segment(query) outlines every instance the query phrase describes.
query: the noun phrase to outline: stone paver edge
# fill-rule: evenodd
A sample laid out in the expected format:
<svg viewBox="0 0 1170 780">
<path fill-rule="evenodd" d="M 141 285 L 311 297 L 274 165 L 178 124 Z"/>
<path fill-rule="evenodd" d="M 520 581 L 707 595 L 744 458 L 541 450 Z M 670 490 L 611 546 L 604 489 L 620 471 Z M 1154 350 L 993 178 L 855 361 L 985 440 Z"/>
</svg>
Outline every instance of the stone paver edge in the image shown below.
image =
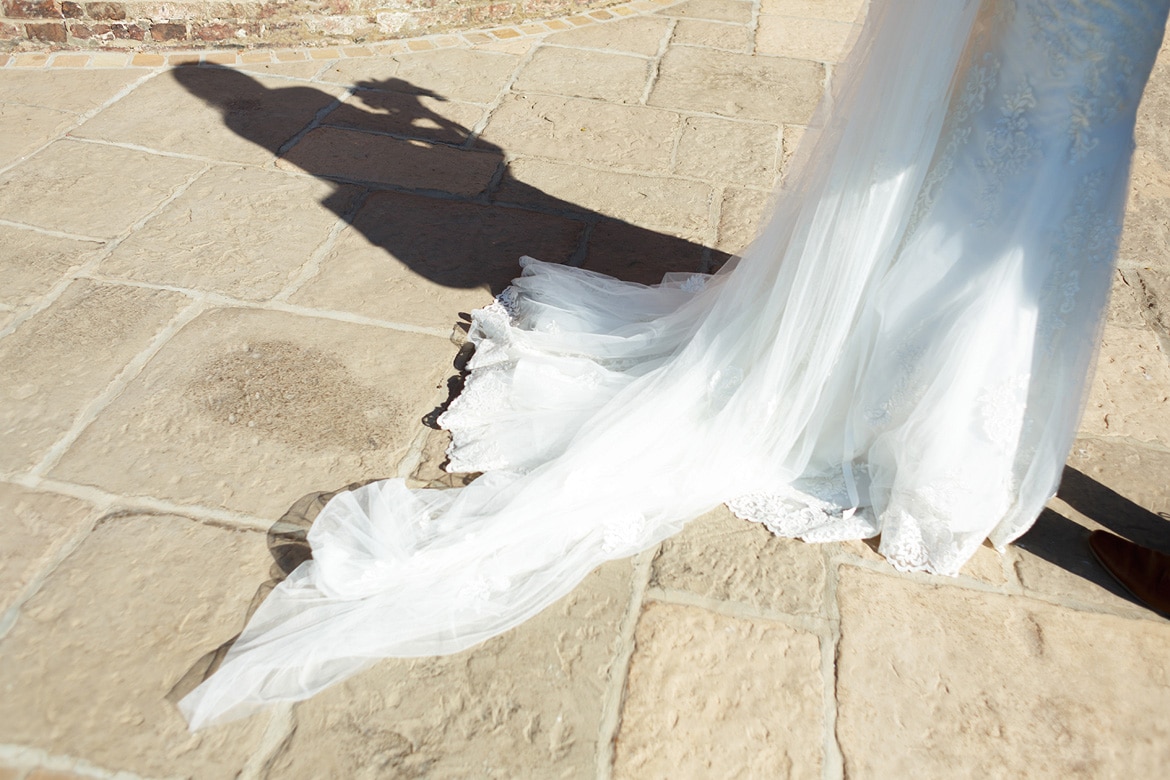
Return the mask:
<svg viewBox="0 0 1170 780">
<path fill-rule="evenodd" d="M 587 26 L 618 21 L 676 5 L 686 0 L 631 0 L 607 8 L 503 26 L 446 32 L 368 44 L 316 48 L 307 44 L 299 48 L 207 49 L 163 52 L 129 51 L 77 51 L 0 53 L 0 69 L 77 69 L 156 68 L 198 64 L 239 65 L 370 58 L 461 47 L 471 47 L 534 38 Z"/>
</svg>

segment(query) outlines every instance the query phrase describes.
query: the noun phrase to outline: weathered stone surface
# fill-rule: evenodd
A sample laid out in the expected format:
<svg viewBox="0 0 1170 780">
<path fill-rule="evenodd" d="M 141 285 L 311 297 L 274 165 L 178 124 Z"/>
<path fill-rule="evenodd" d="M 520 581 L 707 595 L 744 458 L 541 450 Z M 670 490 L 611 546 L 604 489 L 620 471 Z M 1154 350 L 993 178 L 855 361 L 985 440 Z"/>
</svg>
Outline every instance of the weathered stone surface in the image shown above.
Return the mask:
<svg viewBox="0 0 1170 780">
<path fill-rule="evenodd" d="M 680 180 L 584 169 L 574 165 L 522 158 L 509 165 L 510 177 L 506 178 L 496 196 L 498 201 L 537 206 L 548 204 L 551 198 L 561 202 L 565 211 L 594 212 L 652 229 L 661 229 L 678 236 L 701 242 L 708 231 L 711 188 L 705 184 Z"/>
<path fill-rule="evenodd" d="M 1163 171 L 1170 171 L 1170 40 L 1164 38 L 1162 48 L 1143 93 L 1134 134 L 1136 143 L 1142 154 L 1138 162 L 1155 165 Z"/>
<path fill-rule="evenodd" d="M 258 745 L 266 719 L 262 716 L 193 734 L 165 695 L 199 657 L 242 628 L 244 611 L 271 564 L 262 534 L 207 527 L 181 517 L 137 515 L 105 519 L 23 608 L 21 617 L 2 644 L 4 661 L 0 666 L 0 741 L 24 744 L 151 776 L 179 775 L 202 778 L 233 777 Z"/>
<path fill-rule="evenodd" d="M 1089 397 L 1079 429 L 1089 435 L 1129 437 L 1140 441 L 1170 443 L 1170 358 L 1163 353 L 1157 339 L 1149 330 L 1123 329 L 1115 326 L 1106 328 Z"/>
<path fill-rule="evenodd" d="M 669 25 L 669 20 L 663 18 L 638 17 L 603 25 L 591 25 L 563 32 L 553 34 L 544 39 L 546 43 L 562 46 L 599 49 L 651 56 L 656 55 Z"/>
<path fill-rule="evenodd" d="M 693 18 L 717 21 L 735 22 L 745 24 L 751 22 L 752 12 L 752 3 L 739 0 L 687 0 L 662 10 L 658 13 L 674 17 Z"/>
<path fill-rule="evenodd" d="M 0 103 L 0 166 L 5 166 L 14 162 L 31 153 L 44 144 L 58 137 L 72 124 L 77 121 L 74 115 L 57 110 L 25 105 Z"/>
<path fill-rule="evenodd" d="M 1170 642 L 1170 625 L 1065 610 L 1045 603 L 877 575 L 844 566 L 840 576 L 841 639 L 838 651 L 837 736 L 844 754 L 846 776 L 859 778 L 971 776 L 1096 777 L 1117 775 L 1121 755 L 1127 772 L 1156 772 L 1170 760 L 1170 710 L 1164 705 L 1170 695 L 1170 666 L 1163 648 Z"/>
<path fill-rule="evenodd" d="M 1135 171 L 1131 181 L 1131 187 L 1119 249 L 1119 258 L 1123 264 L 1146 266 L 1159 266 L 1165 263 L 1165 247 L 1170 245 L 1170 167 L 1161 169 L 1145 163 L 1146 154 L 1141 149 L 1135 157 Z"/>
<path fill-rule="evenodd" d="M 494 113 L 482 137 L 484 141 L 511 153 L 552 158 L 571 163 L 583 163 L 665 173 L 670 167 L 674 137 L 680 121 L 675 113 L 647 107 L 610 105 L 589 100 L 540 95 L 513 95 L 506 99 Z"/>
<path fill-rule="evenodd" d="M 760 15 L 756 40 L 756 52 L 761 54 L 834 63 L 839 62 L 847 52 L 847 44 L 855 29 L 852 24 L 819 19 L 806 19 L 784 16 Z"/>
<path fill-rule="evenodd" d="M 720 214 L 716 247 L 722 251 L 737 253 L 742 252 L 756 236 L 763 225 L 763 220 L 767 213 L 770 200 L 769 194 L 763 191 L 738 188 L 728 188 L 724 193 Z"/>
<path fill-rule="evenodd" d="M 1118 269 L 1114 274 L 1107 316 L 1107 320 L 1111 325 L 1122 328 L 1139 329 L 1148 327 L 1142 313 L 1149 303 L 1146 298 L 1141 272 L 1131 269 Z"/>
<path fill-rule="evenodd" d="M 616 648 L 620 623 L 629 599 L 631 565 L 618 560 L 592 573 L 569 595 L 518 628 L 458 655 L 428 659 L 383 661 L 370 670 L 296 707 L 297 730 L 273 765 L 272 776 L 286 778 L 359 777 L 442 778 L 594 777 L 602 702 Z"/>
<path fill-rule="evenodd" d="M 0 613 L 4 612 L 33 578 L 40 574 L 59 552 L 83 528 L 94 508 L 84 501 L 56 494 L 29 490 L 18 486 L 0 483 Z"/>
<path fill-rule="evenodd" d="M 433 408 L 441 378 L 450 362 L 450 345 L 445 339 L 270 311 L 223 309 L 204 313 L 172 338 L 132 384 L 91 424 L 52 473 L 58 477 L 128 495 L 149 495 L 184 503 L 223 507 L 263 517 L 277 517 L 309 489 L 333 490 L 341 484 L 391 474 L 416 432 L 419 417 Z"/>
<path fill-rule="evenodd" d="M 337 87 L 297 84 L 278 79 L 260 78 L 229 68 L 184 67 L 159 74 L 73 132 L 76 136 L 137 144 L 148 148 L 206 157 L 217 160 L 261 164 L 271 160 L 280 147 L 310 123 L 318 112 L 334 101 L 341 92 Z"/>
<path fill-rule="evenodd" d="M 421 190 L 434 190 L 474 197 L 486 188 L 501 161 L 497 153 L 459 150 L 443 144 L 402 140 L 386 136 L 332 127 L 321 127 L 310 132 L 277 161 L 277 167 L 287 170 L 298 170 L 318 176 L 333 177 Z"/>
<path fill-rule="evenodd" d="M 484 103 L 494 100 L 504 87 L 520 60 L 516 55 L 495 52 L 453 49 L 397 55 L 390 59 L 397 64 L 392 73 L 393 79 L 379 87 L 406 92 L 434 93 L 437 97 Z M 387 77 L 373 75 L 390 69 L 389 63 L 375 59 L 367 65 L 361 60 L 342 61 L 324 76 L 324 80 L 358 84 L 372 88 Z M 384 70 L 368 71 L 380 61 Z"/>
<path fill-rule="evenodd" d="M 326 68 L 326 64 L 318 60 L 308 60 L 297 62 L 257 62 L 253 63 L 242 62 L 235 67 L 239 70 L 262 76 L 266 75 L 281 76 L 308 80 L 320 73 Z"/>
<path fill-rule="evenodd" d="M 484 109 L 474 104 L 407 93 L 378 90 L 362 90 L 355 93 L 349 100 L 328 114 L 323 121 L 327 125 L 400 135 L 412 138 L 456 144 L 466 141 L 471 129 L 483 117 Z"/>
<path fill-rule="evenodd" d="M 1167 344 L 1167 336 L 1170 336 L 1170 268 L 1138 268 L 1135 273 L 1126 273 L 1127 280 L 1135 277 L 1140 286 L 1139 298 L 1151 325 L 1157 333 L 1164 349 Z"/>
<path fill-rule="evenodd" d="M 554 47 L 540 47 L 521 71 L 513 87 L 518 92 L 542 92 L 574 97 L 596 98 L 618 103 L 637 103 L 643 93 L 650 72 L 649 61 L 644 58 L 623 54 Z"/>
<path fill-rule="evenodd" d="M 736 518 L 724 506 L 688 523 L 683 532 L 663 543 L 653 565 L 652 584 L 662 588 L 688 591 L 708 598 L 745 604 L 762 610 L 799 614 L 818 614 L 822 608 L 826 575 L 821 546 L 776 537 L 760 525 Z"/>
<path fill-rule="evenodd" d="M 0 245 L 5 249 L 0 255 L 0 276 L 5 281 L 0 287 L 0 303 L 15 306 L 26 306 L 34 303 L 66 274 L 76 269 L 90 259 L 93 253 L 102 247 L 101 242 L 79 241 L 51 236 L 35 231 L 0 225 Z"/>
<path fill-rule="evenodd" d="M 101 238 L 116 237 L 147 214 L 200 169 L 201 164 L 195 161 L 166 157 L 115 147 L 64 140 L 55 143 L 7 172 L 0 181 L 0 218 L 70 233 Z M 118 209 L 94 209 L 93 191 L 84 184 L 96 181 L 109 181 L 110 171 L 118 171 L 113 191 L 117 198 Z"/>
<path fill-rule="evenodd" d="M 6 69 L 0 84 L 0 103 L 33 105 L 76 114 L 82 114 L 99 107 L 112 98 L 121 90 L 143 76 L 141 71 L 124 69 L 114 70 L 69 70 L 66 74 L 49 70 L 22 70 Z"/>
<path fill-rule="evenodd" d="M 638 623 L 620 731 L 616 743 L 615 778 L 812 777 L 821 775 L 823 700 L 818 637 L 773 622 L 741 620 L 685 606 L 650 603 Z"/>
<path fill-rule="evenodd" d="M 321 272 L 292 298 L 297 304 L 354 312 L 376 318 L 449 330 L 459 313 L 487 305 L 519 272 L 518 258 L 527 254 L 549 262 L 564 262 L 572 256 L 584 226 L 580 222 L 520 209 L 486 206 L 394 193 L 373 193 L 321 264 Z"/>
<path fill-rule="evenodd" d="M 761 13 L 803 18 L 824 19 L 842 22 L 860 21 L 867 0 L 761 0 Z"/>
<path fill-rule="evenodd" d="M 757 57 L 692 47 L 672 47 L 663 58 L 658 79 L 648 101 L 649 105 L 708 112 L 736 118 L 756 119 L 771 122 L 806 124 L 821 94 L 824 75 L 823 67 L 811 62 L 780 58 Z"/>
<path fill-rule="evenodd" d="M 750 30 L 742 25 L 690 19 L 683 19 L 678 22 L 672 37 L 672 44 L 700 46 L 739 52 L 750 51 L 752 41 Z"/>
<path fill-rule="evenodd" d="M 0 424 L 5 444 L 0 449 L 0 470 L 25 470 L 36 464 L 71 426 L 76 416 L 107 387 L 129 361 L 149 344 L 158 331 L 188 302 L 185 297 L 176 293 L 79 281 L 73 284 L 52 306 L 28 320 L 0 344 Z"/>
<path fill-rule="evenodd" d="M 327 238 L 330 228 L 347 209 L 357 190 L 273 170 L 219 166 L 205 174 L 154 218 L 117 247 L 100 266 L 101 273 L 115 277 L 218 292 L 244 299 L 265 300 L 278 293 Z M 279 221 L 256 219 L 257 214 L 281 214 Z"/>
<path fill-rule="evenodd" d="M 699 272 L 702 268 L 703 246 L 699 243 L 652 231 L 624 222 L 605 220 L 595 226 L 591 232 L 583 268 L 625 280 L 648 284 L 660 284 L 665 274 L 673 272 Z"/>
<path fill-rule="evenodd" d="M 774 125 L 737 122 L 708 117 L 690 117 L 685 121 L 678 149 L 678 162 L 674 172 L 713 181 L 723 180 L 739 184 L 769 187 L 777 174 L 777 154 L 780 144 L 779 128 Z"/>
<path fill-rule="evenodd" d="M 1097 605 L 1138 617 L 1153 618 L 1152 613 L 1136 603 L 1092 556 L 1088 547 L 1088 535 L 1091 530 L 1106 529 L 1138 543 L 1170 552 L 1170 454 L 1118 441 L 1081 439 L 1073 446 L 1058 494 L 1030 531 L 1012 547 L 1015 573 L 1026 589 L 1050 597 Z"/>
</svg>

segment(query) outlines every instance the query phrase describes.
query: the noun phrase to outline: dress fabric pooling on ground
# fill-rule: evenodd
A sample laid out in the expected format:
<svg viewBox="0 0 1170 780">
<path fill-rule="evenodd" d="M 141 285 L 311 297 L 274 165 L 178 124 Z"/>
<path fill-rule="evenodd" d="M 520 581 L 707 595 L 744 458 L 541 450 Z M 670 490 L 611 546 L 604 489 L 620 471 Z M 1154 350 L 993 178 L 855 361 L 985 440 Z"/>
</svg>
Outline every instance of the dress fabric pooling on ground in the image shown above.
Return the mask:
<svg viewBox="0 0 1170 780">
<path fill-rule="evenodd" d="M 452 432 L 451 469 L 487 472 L 464 489 L 410 490 L 401 479 L 378 482 L 333 498 L 308 533 L 314 556 L 268 596 L 218 671 L 180 704 L 193 729 L 248 714 L 267 703 L 305 698 L 380 658 L 454 653 L 515 626 L 568 592 L 597 564 L 646 549 L 720 503 L 782 535 L 818 541 L 881 537 L 880 551 L 898 568 L 954 575 L 987 537 L 1002 547 L 1029 528 L 1056 487 L 1076 426 L 1102 320 L 1124 205 L 1136 107 L 1161 42 L 1170 0 L 1106 2 L 1063 0 L 874 1 L 847 63 L 834 74 L 834 96 L 820 107 L 764 231 L 742 256 L 713 276 L 680 275 L 652 288 L 525 257 L 522 275 L 495 303 L 473 315 L 474 356 L 466 389 L 439 421 Z"/>
</svg>

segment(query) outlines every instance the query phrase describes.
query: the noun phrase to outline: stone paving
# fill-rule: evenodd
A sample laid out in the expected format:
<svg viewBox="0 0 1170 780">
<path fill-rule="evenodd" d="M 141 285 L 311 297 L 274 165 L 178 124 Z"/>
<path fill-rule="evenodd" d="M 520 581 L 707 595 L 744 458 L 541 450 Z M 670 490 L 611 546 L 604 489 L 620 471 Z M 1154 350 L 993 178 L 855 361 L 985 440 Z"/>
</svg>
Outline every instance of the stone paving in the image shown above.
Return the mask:
<svg viewBox="0 0 1170 780">
<path fill-rule="evenodd" d="M 81 778 L 668 777 L 1154 777 L 1170 760 L 1170 624 L 1128 599 L 1087 554 L 1087 529 L 1105 527 L 1170 550 L 1170 48 L 1165 51 L 1143 105 L 1132 197 L 1112 307 L 1090 400 L 1060 494 L 1029 534 L 1003 556 L 984 547 L 958 579 L 897 574 L 865 543 L 816 546 L 783 540 L 715 511 L 654 551 L 601 567 L 567 598 L 522 627 L 454 657 L 384 662 L 307 702 L 191 735 L 167 696 L 240 629 L 251 607 L 296 559 L 295 537 L 330 490 L 394 474 L 425 484 L 458 482 L 441 471 L 445 441 L 431 420 L 456 383 L 461 316 L 505 286 L 523 253 L 641 281 L 713 267 L 748 241 L 786 160 L 847 43 L 861 0 L 686 0 L 575 29 L 398 53 L 185 67 L 104 67 L 94 59 L 0 69 L 0 431 L 0 780 Z"/>
</svg>

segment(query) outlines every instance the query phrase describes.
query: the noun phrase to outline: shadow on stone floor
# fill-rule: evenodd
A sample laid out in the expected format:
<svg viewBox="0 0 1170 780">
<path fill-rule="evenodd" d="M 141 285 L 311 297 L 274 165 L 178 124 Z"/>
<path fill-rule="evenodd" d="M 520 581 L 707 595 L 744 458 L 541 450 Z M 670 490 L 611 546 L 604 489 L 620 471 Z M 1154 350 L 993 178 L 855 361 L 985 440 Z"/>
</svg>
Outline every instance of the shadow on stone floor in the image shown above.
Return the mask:
<svg viewBox="0 0 1170 780">
<path fill-rule="evenodd" d="M 1105 529 L 1134 542 L 1170 554 L 1170 517 L 1149 511 L 1074 468 L 1065 466 L 1057 496 L 1074 509 Z M 1116 582 L 1112 577 L 1093 557 L 1087 544 L 1091 529 L 1047 507 L 1029 531 L 1015 543 L 1020 548 L 1121 598 L 1145 608 Z"/>
<path fill-rule="evenodd" d="M 724 256 L 696 243 L 626 223 L 550 195 L 513 178 L 505 164 L 505 150 L 471 136 L 471 130 L 429 108 L 447 99 L 397 78 L 358 82 L 354 99 L 338 105 L 331 95 L 308 85 L 270 89 L 245 73 L 221 66 L 199 66 L 174 69 L 173 77 L 189 92 L 222 112 L 224 124 L 232 131 L 278 156 L 278 166 L 295 168 L 334 184 L 336 190 L 322 202 L 374 245 L 387 251 L 386 264 L 398 261 L 426 280 L 451 288 L 487 287 L 497 295 L 518 272 L 518 257 L 527 254 L 549 262 L 567 262 L 631 281 L 656 284 L 667 271 L 698 271 Z M 305 106 L 326 106 L 313 122 L 304 124 Z"/>
</svg>

